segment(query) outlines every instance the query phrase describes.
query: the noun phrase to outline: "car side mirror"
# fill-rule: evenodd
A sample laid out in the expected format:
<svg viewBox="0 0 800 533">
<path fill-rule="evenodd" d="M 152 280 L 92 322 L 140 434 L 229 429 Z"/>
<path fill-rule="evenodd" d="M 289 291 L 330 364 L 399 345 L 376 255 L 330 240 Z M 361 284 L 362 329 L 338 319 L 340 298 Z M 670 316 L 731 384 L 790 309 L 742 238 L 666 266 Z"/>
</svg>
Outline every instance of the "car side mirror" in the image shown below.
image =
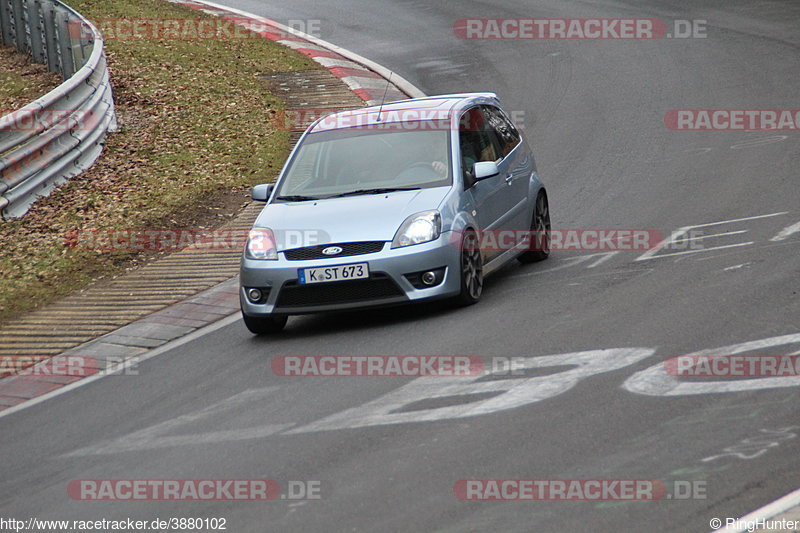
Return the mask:
<svg viewBox="0 0 800 533">
<path fill-rule="evenodd" d="M 266 202 L 271 195 L 274 189 L 274 184 L 259 184 L 252 188 L 251 196 L 253 200 Z"/>
<path fill-rule="evenodd" d="M 473 171 L 474 179 L 479 180 L 488 178 L 499 174 L 499 170 L 496 163 L 492 161 L 482 161 L 474 163 Z"/>
</svg>

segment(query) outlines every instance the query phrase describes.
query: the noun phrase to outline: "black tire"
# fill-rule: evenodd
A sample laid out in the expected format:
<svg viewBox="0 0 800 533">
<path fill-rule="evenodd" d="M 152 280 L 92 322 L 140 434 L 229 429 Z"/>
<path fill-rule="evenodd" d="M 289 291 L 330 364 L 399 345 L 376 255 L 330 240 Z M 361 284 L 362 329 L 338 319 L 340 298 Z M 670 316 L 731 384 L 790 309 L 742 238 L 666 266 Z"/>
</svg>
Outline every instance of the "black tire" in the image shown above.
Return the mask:
<svg viewBox="0 0 800 533">
<path fill-rule="evenodd" d="M 461 291 L 457 299 L 458 303 L 463 306 L 472 305 L 478 302 L 481 298 L 483 287 L 483 260 L 476 232 L 472 230 L 466 230 L 462 238 L 460 256 L 460 262 L 461 270 L 460 274 L 461 284 Z"/>
<path fill-rule="evenodd" d="M 266 317 L 253 317 L 242 313 L 244 323 L 249 331 L 255 334 L 272 334 L 277 333 L 283 330 L 289 317 L 285 315 L 277 315 Z"/>
<path fill-rule="evenodd" d="M 532 249 L 518 256 L 518 260 L 522 263 L 526 264 L 541 261 L 547 259 L 550 253 L 551 235 L 551 226 L 548 201 L 545 192 L 540 192 L 537 198 L 532 218 L 531 227 L 531 247 Z"/>
</svg>

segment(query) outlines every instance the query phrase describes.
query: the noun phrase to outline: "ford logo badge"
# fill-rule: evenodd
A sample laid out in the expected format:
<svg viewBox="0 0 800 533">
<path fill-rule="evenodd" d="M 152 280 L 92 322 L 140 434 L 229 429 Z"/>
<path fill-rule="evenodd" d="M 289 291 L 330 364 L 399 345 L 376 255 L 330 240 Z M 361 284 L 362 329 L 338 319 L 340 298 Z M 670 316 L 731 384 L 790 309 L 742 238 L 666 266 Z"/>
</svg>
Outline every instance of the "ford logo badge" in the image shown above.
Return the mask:
<svg viewBox="0 0 800 533">
<path fill-rule="evenodd" d="M 325 248 L 322 250 L 322 254 L 329 256 L 336 255 L 342 252 L 343 251 L 341 247 L 335 246 L 332 246 Z"/>
</svg>

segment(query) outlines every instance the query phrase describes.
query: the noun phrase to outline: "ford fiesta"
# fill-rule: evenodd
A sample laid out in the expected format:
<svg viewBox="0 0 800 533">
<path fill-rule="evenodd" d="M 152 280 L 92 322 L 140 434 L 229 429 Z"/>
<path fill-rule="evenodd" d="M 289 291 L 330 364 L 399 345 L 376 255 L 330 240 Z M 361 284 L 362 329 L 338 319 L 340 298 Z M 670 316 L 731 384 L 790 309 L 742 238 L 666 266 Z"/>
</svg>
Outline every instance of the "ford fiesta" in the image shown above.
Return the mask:
<svg viewBox="0 0 800 533">
<path fill-rule="evenodd" d="M 515 258 L 527 263 L 548 257 L 550 223 L 547 193 L 537 173 L 533 153 L 492 93 L 469 93 L 408 100 L 329 115 L 313 123 L 298 141 L 275 184 L 254 186 L 252 199 L 267 202 L 250 232 L 242 258 L 240 300 L 244 321 L 249 331 L 259 334 L 281 331 L 290 315 L 399 304 L 446 297 L 468 306 L 481 298 L 484 277 Z M 503 246 L 482 247 L 482 234 L 509 230 L 514 239 Z M 542 235 L 536 247 L 519 235 Z"/>
</svg>

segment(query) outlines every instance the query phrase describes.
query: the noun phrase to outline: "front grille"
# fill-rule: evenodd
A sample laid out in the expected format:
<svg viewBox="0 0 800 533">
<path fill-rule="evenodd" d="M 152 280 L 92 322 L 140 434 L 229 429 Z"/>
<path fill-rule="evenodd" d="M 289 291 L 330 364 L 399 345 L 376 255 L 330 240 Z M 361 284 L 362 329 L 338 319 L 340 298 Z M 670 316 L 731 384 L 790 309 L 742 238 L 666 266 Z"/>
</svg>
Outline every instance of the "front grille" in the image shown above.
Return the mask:
<svg viewBox="0 0 800 533">
<path fill-rule="evenodd" d="M 277 299 L 276 308 L 285 308 L 308 307 L 338 304 L 354 303 L 365 301 L 403 297 L 404 293 L 387 274 L 380 273 L 374 273 L 367 279 L 344 281 L 327 283 L 301 284 L 296 281 L 289 281 L 284 284 Z"/>
<path fill-rule="evenodd" d="M 286 250 L 284 253 L 287 260 L 307 260 L 325 258 L 335 258 L 365 254 L 378 252 L 382 250 L 384 246 L 384 241 L 366 241 L 364 242 L 356 242 L 333 244 L 329 244 Z M 334 246 L 342 247 L 342 252 L 333 256 L 323 254 L 322 250 Z"/>
</svg>

